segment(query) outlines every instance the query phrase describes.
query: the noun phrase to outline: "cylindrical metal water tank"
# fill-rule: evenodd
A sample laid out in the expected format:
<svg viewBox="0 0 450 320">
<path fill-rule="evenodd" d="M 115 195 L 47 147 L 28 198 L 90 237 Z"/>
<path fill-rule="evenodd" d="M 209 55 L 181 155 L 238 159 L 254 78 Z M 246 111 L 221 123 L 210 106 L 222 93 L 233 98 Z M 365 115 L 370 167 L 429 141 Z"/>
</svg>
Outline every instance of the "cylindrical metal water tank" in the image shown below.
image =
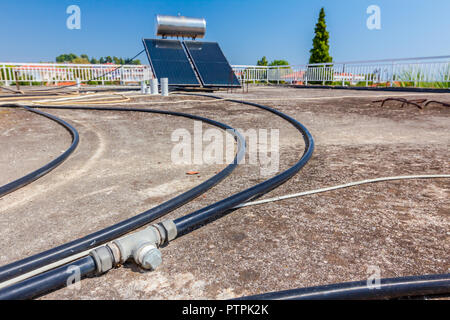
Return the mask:
<svg viewBox="0 0 450 320">
<path fill-rule="evenodd" d="M 195 18 L 180 16 L 156 15 L 156 32 L 157 36 L 168 37 L 166 36 L 176 37 L 199 38 L 204 38 L 206 31 L 206 20 L 203 18 Z"/>
</svg>

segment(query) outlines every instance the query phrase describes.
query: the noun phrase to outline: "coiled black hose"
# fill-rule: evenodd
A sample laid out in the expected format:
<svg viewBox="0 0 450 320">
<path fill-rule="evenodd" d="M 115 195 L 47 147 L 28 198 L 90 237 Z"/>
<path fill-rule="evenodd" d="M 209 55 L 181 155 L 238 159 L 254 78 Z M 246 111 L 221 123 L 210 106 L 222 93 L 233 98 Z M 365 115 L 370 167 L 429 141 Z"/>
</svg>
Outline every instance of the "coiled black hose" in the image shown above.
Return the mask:
<svg viewBox="0 0 450 320">
<path fill-rule="evenodd" d="M 243 101 L 231 100 L 233 102 L 249 105 L 269 111 L 288 121 L 302 133 L 305 143 L 305 150 L 300 160 L 289 169 L 266 181 L 207 207 L 185 216 L 174 221 L 179 235 L 184 234 L 201 224 L 220 214 L 228 211 L 236 205 L 266 193 L 280 185 L 286 181 L 294 175 L 305 165 L 312 155 L 314 147 L 314 142 L 312 137 L 308 130 L 298 121 L 281 112 L 269 107 Z M 67 267 L 63 266 L 53 273 L 50 271 L 18 283 L 10 287 L 5 288 L 0 291 L 0 298 L 9 299 L 25 299 L 30 298 L 38 294 L 64 285 L 64 282 L 67 277 L 66 270 Z M 39 255 L 22 260 L 31 259 L 35 267 L 30 270 L 37 269 L 36 260 L 39 259 Z M 99 109 L 91 107 L 68 107 L 74 109 Z M 52 259 L 59 255 L 52 252 L 59 248 L 48 251 L 52 255 Z M 48 279 L 48 282 L 44 285 L 41 279 Z M 102 108 L 100 109 L 115 110 L 119 108 Z M 92 271 L 87 269 L 85 275 L 87 275 Z M 206 96 L 209 97 L 220 99 L 215 96 Z M 71 264 L 78 264 L 80 260 Z M 2 268 L 0 268 L 0 277 L 2 273 Z M 12 295 L 8 294 L 12 288 Z M 91 258 L 87 257 L 82 259 L 83 260 Z M 101 244 L 98 241 L 96 245 Z M 77 250 L 78 253 L 83 250 Z M 76 243 L 82 239 L 75 241 Z M 71 254 L 77 253 L 73 251 Z M 43 264 L 44 266 L 50 262 Z M 50 259 L 46 258 L 47 262 Z M 61 256 L 58 260 L 63 258 Z"/>
<path fill-rule="evenodd" d="M 450 274 L 439 274 L 437 275 L 429 275 L 399 278 L 385 279 L 381 281 L 381 287 L 372 291 L 366 286 L 366 282 L 355 282 L 310 288 L 304 288 L 286 291 L 271 293 L 264 295 L 262 299 L 279 299 L 277 298 L 295 299 L 303 297 L 305 299 L 372 299 L 393 298 L 411 295 L 450 293 Z M 252 198 L 259 196 L 281 184 L 297 172 L 304 166 L 311 156 L 314 144 L 312 137 L 306 128 L 296 120 L 274 109 L 265 106 L 243 101 L 228 99 L 226 101 L 236 102 L 254 106 L 267 110 L 280 116 L 288 121 L 296 127 L 303 135 L 305 142 L 305 151 L 302 157 L 295 165 L 279 175 L 221 201 L 180 218 L 174 220 L 179 235 L 183 235 L 213 219 L 217 216 L 231 211 L 233 207 Z M 247 299 L 258 299 L 260 296 L 252 296 Z M 208 97 L 220 99 L 220 97 L 208 95 Z"/>
<path fill-rule="evenodd" d="M 391 299 L 396 298 L 442 294 L 450 292 L 450 274 L 438 274 L 436 275 L 427 275 L 380 279 L 379 285 L 371 282 L 369 286 L 367 281 L 361 281 L 341 283 L 282 291 L 243 297 L 236 300 L 315 300 L 319 299 L 324 300 L 377 299 Z"/>
<path fill-rule="evenodd" d="M 70 133 L 72 138 L 72 142 L 70 146 L 66 151 L 56 158 L 42 167 L 18 179 L 0 187 L 0 198 L 7 194 L 16 190 L 32 182 L 46 174 L 54 169 L 67 159 L 71 153 L 75 150 L 79 142 L 79 135 L 76 129 L 71 125 L 65 121 L 53 115 L 37 110 L 27 107 L 22 107 L 29 111 L 40 115 L 52 120 L 58 123 L 64 127 Z"/>
<path fill-rule="evenodd" d="M 253 106 L 270 112 L 286 120 L 290 123 L 302 134 L 305 145 L 304 153 L 298 161 L 291 167 L 285 171 L 261 183 L 218 202 L 189 214 L 174 220 L 177 230 L 178 236 L 183 235 L 200 226 L 208 222 L 213 220 L 219 216 L 232 211 L 232 208 L 251 199 L 258 197 L 274 189 L 288 180 L 292 177 L 308 162 L 312 155 L 314 148 L 314 141 L 309 131 L 299 122 L 295 119 L 275 109 L 262 105 L 250 102 L 228 99 L 228 101 Z M 210 95 L 198 95 L 211 98 L 222 99 L 221 97 Z"/>
<path fill-rule="evenodd" d="M 0 283 L 41 267 L 78 253 L 82 252 L 117 238 L 122 235 L 141 227 L 191 201 L 211 188 L 228 176 L 235 168 L 245 153 L 245 140 L 236 130 L 225 124 L 199 116 L 184 113 L 161 110 L 128 108 L 108 107 L 90 107 L 68 106 L 61 107 L 55 106 L 33 106 L 33 108 L 60 109 L 85 110 L 110 111 L 135 112 L 145 112 L 184 117 L 205 122 L 228 131 L 234 135 L 238 145 L 238 150 L 233 162 L 217 174 L 190 190 L 151 209 L 111 226 L 93 233 L 84 237 L 59 246 L 43 252 L 9 264 L 4 266 L 0 267 Z"/>
</svg>

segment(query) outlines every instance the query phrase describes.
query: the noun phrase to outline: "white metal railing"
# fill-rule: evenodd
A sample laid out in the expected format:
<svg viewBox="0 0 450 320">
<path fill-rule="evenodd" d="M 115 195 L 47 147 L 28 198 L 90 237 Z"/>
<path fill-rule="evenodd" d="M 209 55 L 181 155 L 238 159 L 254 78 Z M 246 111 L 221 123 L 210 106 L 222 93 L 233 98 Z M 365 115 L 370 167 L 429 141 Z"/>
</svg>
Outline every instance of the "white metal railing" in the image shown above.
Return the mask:
<svg viewBox="0 0 450 320">
<path fill-rule="evenodd" d="M 147 65 L 124 65 L 120 68 L 115 70 L 120 65 L 108 64 L 64 64 L 42 63 L 18 63 L 0 62 L 0 84 L 5 85 L 11 85 L 18 82 L 22 85 L 43 84 L 59 84 L 69 82 L 76 82 L 77 78 L 83 82 L 87 82 L 95 78 L 95 84 L 100 84 L 119 83 L 123 84 L 151 79 L 152 75 L 151 68 Z"/>
<path fill-rule="evenodd" d="M 436 83 L 448 89 L 450 80 L 450 56 L 441 56 L 437 57 L 429 57 L 402 59 L 366 61 L 314 64 L 281 66 L 270 66 L 234 65 L 233 70 L 242 82 L 250 82 L 303 84 L 314 83 L 350 85 L 361 85 L 368 86 L 383 83 L 391 85 L 422 86 L 427 83 Z M 116 70 L 119 65 L 106 64 L 64 64 L 42 63 L 0 63 L 0 85 L 11 85 L 17 82 L 22 85 L 43 84 L 60 84 L 68 82 L 76 82 L 78 77 L 83 83 L 95 79 L 94 84 L 123 84 L 148 80 L 152 78 L 152 72 L 149 65 L 125 65 Z"/>
<path fill-rule="evenodd" d="M 317 83 L 330 84 L 353 85 L 362 85 L 366 86 L 375 85 L 382 83 L 392 85 L 415 86 L 421 86 L 427 83 L 435 83 L 439 86 L 448 88 L 450 80 L 450 56 L 441 56 L 437 57 L 429 57 L 387 60 L 361 61 L 353 62 L 331 63 L 312 64 L 283 66 L 264 66 L 234 65 L 233 69 L 238 77 L 244 81 L 270 83 L 268 82 L 299 84 Z"/>
</svg>

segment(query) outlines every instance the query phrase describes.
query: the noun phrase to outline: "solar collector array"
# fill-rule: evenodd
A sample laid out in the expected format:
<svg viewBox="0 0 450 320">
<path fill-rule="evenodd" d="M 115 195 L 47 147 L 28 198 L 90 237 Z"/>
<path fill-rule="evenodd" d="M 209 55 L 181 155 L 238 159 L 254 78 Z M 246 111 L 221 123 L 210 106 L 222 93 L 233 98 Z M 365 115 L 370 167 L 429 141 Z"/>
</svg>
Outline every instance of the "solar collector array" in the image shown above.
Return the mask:
<svg viewBox="0 0 450 320">
<path fill-rule="evenodd" d="M 204 86 L 240 86 L 239 82 L 227 60 L 217 42 L 210 42 L 184 41 L 185 48 L 191 59 Z"/>
<path fill-rule="evenodd" d="M 156 78 L 160 79 L 163 78 L 168 78 L 170 85 L 201 86 L 180 41 L 174 40 L 144 39 L 143 41 L 151 66 L 153 72 Z"/>
<path fill-rule="evenodd" d="M 220 87 L 237 86 L 241 85 L 224 55 L 218 44 L 214 42 L 181 41 L 177 40 L 155 39 L 144 39 L 143 41 L 154 74 L 156 78 L 169 78 L 169 85 L 188 86 Z"/>
</svg>

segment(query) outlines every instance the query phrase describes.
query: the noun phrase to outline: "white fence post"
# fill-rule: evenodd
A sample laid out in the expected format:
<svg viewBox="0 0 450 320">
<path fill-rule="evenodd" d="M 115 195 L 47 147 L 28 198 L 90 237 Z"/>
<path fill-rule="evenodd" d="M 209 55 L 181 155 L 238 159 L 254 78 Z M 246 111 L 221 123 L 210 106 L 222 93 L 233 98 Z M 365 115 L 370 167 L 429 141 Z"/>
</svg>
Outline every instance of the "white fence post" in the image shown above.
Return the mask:
<svg viewBox="0 0 450 320">
<path fill-rule="evenodd" d="M 309 65 L 306 65 L 305 72 L 305 84 L 307 87 L 308 83 L 308 75 Z"/>
<path fill-rule="evenodd" d="M 448 63 L 447 68 L 448 71 L 446 80 L 445 80 L 447 83 L 447 88 L 449 88 L 450 80 L 450 63 Z"/>
<path fill-rule="evenodd" d="M 395 62 L 392 62 L 391 73 L 390 87 L 393 87 L 394 78 L 395 66 Z"/>
<path fill-rule="evenodd" d="M 8 82 L 7 72 L 5 64 L 3 64 L 2 67 L 2 80 L 4 80 L 4 84 L 5 86 L 9 86 L 9 80 Z"/>
</svg>

